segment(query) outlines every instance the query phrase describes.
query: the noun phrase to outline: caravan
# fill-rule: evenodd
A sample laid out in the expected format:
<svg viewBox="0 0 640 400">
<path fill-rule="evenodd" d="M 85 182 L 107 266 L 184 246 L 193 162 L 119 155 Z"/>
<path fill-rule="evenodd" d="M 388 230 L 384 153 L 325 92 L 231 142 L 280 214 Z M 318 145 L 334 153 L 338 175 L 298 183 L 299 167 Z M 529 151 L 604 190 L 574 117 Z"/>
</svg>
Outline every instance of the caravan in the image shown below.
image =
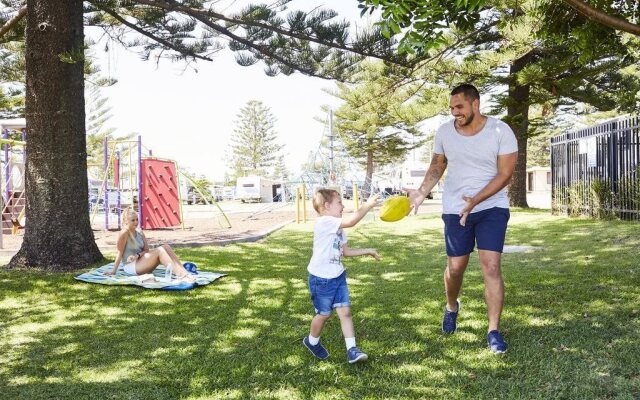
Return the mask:
<svg viewBox="0 0 640 400">
<path fill-rule="evenodd" d="M 400 173 L 401 188 L 414 189 L 418 189 L 421 185 L 428 169 L 427 165 L 423 163 L 408 163 L 404 164 Z M 429 199 L 440 198 L 440 185 L 438 182 L 427 197 Z"/>
<path fill-rule="evenodd" d="M 260 202 L 271 203 L 269 202 L 279 201 L 282 185 L 271 180 L 260 176 L 249 176 L 247 177 L 240 177 L 237 179 L 236 192 L 236 198 L 243 202 Z"/>
</svg>

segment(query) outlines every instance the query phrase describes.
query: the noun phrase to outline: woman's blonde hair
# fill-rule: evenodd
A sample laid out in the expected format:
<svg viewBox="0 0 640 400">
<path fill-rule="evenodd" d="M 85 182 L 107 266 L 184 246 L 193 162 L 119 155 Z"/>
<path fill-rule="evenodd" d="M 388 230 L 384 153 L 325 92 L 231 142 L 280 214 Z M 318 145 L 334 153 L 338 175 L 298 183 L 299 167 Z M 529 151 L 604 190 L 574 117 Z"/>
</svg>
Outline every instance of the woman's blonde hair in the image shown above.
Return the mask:
<svg viewBox="0 0 640 400">
<path fill-rule="evenodd" d="M 331 202 L 335 197 L 339 197 L 340 193 L 333 189 L 318 189 L 314 195 L 312 203 L 314 208 L 319 215 L 325 210 L 324 204 L 327 202 Z"/>
<path fill-rule="evenodd" d="M 125 208 L 123 212 L 123 218 L 126 222 L 127 221 L 133 216 L 135 216 L 137 219 L 138 215 L 137 212 L 132 208 Z"/>
</svg>

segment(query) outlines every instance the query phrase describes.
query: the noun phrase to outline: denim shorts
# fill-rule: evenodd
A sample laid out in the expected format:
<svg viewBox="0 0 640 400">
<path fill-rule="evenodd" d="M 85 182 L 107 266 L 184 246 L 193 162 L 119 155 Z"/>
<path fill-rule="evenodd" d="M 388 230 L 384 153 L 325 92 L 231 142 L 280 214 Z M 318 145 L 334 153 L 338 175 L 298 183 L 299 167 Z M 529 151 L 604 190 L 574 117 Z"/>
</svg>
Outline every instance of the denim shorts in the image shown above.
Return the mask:
<svg viewBox="0 0 640 400">
<path fill-rule="evenodd" d="M 508 208 L 493 207 L 489 209 L 469 214 L 465 226 L 460 226 L 460 216 L 456 214 L 443 214 L 442 218 L 445 224 L 444 232 L 447 256 L 454 257 L 467 255 L 473 252 L 476 242 L 478 250 L 488 250 L 502 253 L 504 245 L 507 226 L 510 215 Z"/>
<path fill-rule="evenodd" d="M 346 272 L 335 278 L 323 278 L 310 274 L 308 280 L 312 302 L 316 313 L 320 315 L 330 315 L 333 308 L 342 307 L 349 307 L 350 303 L 349 292 L 346 279 Z"/>
</svg>

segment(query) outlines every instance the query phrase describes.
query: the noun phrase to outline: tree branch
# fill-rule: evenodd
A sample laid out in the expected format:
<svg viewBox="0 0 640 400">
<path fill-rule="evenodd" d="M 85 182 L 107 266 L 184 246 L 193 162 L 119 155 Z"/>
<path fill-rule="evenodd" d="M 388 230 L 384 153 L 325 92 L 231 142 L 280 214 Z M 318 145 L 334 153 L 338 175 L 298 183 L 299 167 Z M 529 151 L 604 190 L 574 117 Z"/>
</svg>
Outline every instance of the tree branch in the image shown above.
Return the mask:
<svg viewBox="0 0 640 400">
<path fill-rule="evenodd" d="M 196 9 L 184 6 L 172 0 L 136 0 L 136 3 L 143 4 L 160 8 L 170 11 L 179 11 L 195 17 L 197 15 L 207 18 L 213 18 L 225 21 L 236 25 L 257 27 L 263 29 L 289 37 L 318 44 L 364 56 L 388 61 L 398 65 L 404 65 L 409 64 L 398 60 L 390 60 L 386 59 L 381 55 L 362 50 L 358 50 L 351 47 L 333 42 L 324 41 L 311 35 L 303 35 L 296 32 L 256 21 L 248 21 L 231 18 L 221 14 L 208 10 Z M 203 19 L 197 18 L 201 21 Z"/>
<path fill-rule="evenodd" d="M 273 59 L 286 66 L 310 76 L 326 79 L 333 79 L 315 73 L 314 71 L 298 66 L 268 50 L 266 46 L 256 44 L 233 33 L 228 29 L 212 22 L 207 18 L 203 17 L 200 13 L 192 11 L 188 7 L 183 7 L 182 12 L 195 18 L 212 29 L 228 37 L 253 49 L 263 55 Z M 141 0 L 137 2 L 141 3 L 147 0 Z M 162 6 L 158 5 L 157 6 L 162 8 Z"/>
<path fill-rule="evenodd" d="M 115 19 L 124 25 L 149 38 L 153 40 L 184 55 L 187 55 L 196 58 L 208 61 L 213 61 L 213 59 L 180 49 L 170 42 L 162 38 L 156 36 L 148 32 L 134 24 L 129 22 L 121 16 L 113 11 L 98 4 L 94 4 L 97 8 L 110 15 Z"/>
<path fill-rule="evenodd" d="M 11 30 L 26 14 L 27 12 L 27 6 L 23 5 L 19 10 L 17 14 L 6 22 L 1 28 L 0 26 L 0 37 L 1 37 Z"/>
<path fill-rule="evenodd" d="M 603 12 L 592 7 L 588 4 L 581 0 L 563 0 L 563 2 L 587 18 L 594 21 L 610 27 L 614 29 L 624 31 L 635 35 L 640 36 L 640 26 L 610 15 Z"/>
</svg>

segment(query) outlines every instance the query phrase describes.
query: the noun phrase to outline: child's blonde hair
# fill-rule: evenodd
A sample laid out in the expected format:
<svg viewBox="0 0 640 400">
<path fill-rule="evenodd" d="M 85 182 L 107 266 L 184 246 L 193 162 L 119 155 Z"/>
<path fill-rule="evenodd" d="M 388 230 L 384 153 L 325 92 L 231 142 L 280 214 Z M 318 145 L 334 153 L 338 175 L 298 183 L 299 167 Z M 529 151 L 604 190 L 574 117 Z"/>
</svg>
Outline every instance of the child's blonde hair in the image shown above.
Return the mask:
<svg viewBox="0 0 640 400">
<path fill-rule="evenodd" d="M 318 189 L 314 195 L 312 203 L 314 208 L 318 214 L 322 214 L 325 209 L 324 203 L 331 202 L 335 197 L 339 197 L 340 193 L 333 189 Z"/>
</svg>

